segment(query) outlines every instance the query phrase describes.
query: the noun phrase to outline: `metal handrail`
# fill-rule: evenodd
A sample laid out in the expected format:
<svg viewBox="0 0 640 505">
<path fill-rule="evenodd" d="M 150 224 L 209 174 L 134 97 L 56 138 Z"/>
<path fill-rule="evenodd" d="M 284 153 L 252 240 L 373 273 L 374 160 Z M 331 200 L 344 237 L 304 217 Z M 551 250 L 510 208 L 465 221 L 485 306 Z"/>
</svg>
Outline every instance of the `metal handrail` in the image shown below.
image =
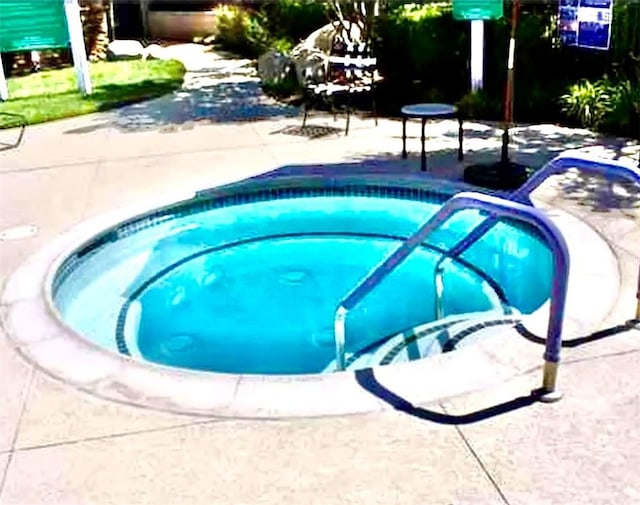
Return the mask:
<svg viewBox="0 0 640 505">
<path fill-rule="evenodd" d="M 612 174 L 633 181 L 636 185 L 640 186 L 640 166 L 633 165 L 630 161 L 612 160 L 594 157 L 583 153 L 567 151 L 561 154 L 552 160 L 539 171 L 532 176 L 521 188 L 513 194 L 516 198 L 521 198 L 535 190 L 549 176 L 563 173 L 572 168 L 575 168 L 585 172 L 589 172 L 604 175 Z M 636 295 L 637 302 L 636 304 L 635 321 L 640 323 L 640 266 L 639 264 L 638 279 L 638 283 Z"/>
<path fill-rule="evenodd" d="M 442 262 L 446 259 L 452 259 L 461 254 L 494 226 L 505 213 L 505 209 L 520 209 L 512 217 L 522 220 L 533 219 L 532 224 L 540 229 L 551 244 L 557 242 L 564 245 L 562 237 L 543 215 L 528 205 L 528 195 L 551 175 L 560 174 L 571 168 L 605 175 L 612 174 L 629 179 L 640 185 L 640 168 L 619 160 L 608 160 L 570 151 L 561 154 L 549 162 L 516 191 L 510 195 L 511 205 L 507 205 L 507 201 L 481 195 L 461 193 L 447 202 L 441 210 L 411 236 L 393 253 L 377 266 L 342 300 L 337 309 L 334 324 L 337 368 L 341 370 L 345 368 L 345 325 L 348 312 L 409 256 L 414 249 L 433 231 L 456 211 L 464 199 L 468 200 L 470 207 L 489 211 L 491 215 L 475 228 L 444 255 L 440 259 L 436 265 L 436 289 L 440 294 L 436 302 L 436 314 L 443 315 L 442 298 Z M 554 399 L 555 384 L 561 344 L 561 331 L 566 293 L 566 278 L 556 274 L 553 280 L 552 296 L 548 337 L 546 342 L 543 387 L 547 399 Z M 558 248 L 553 258 L 556 270 L 564 265 L 567 273 L 569 262 L 565 243 L 564 248 Z M 637 296 L 636 321 L 640 319 L 640 274 L 639 270 Z M 541 222 L 547 226 L 545 233 L 540 227 Z M 561 256 L 566 256 L 566 260 L 558 260 Z M 548 238 L 549 230 L 555 230 Z"/>
<path fill-rule="evenodd" d="M 640 168 L 621 160 L 611 160 L 593 157 L 582 153 L 568 151 L 559 155 L 544 166 L 529 179 L 517 190 L 510 194 L 509 199 L 522 203 L 528 203 L 528 196 L 549 177 L 563 173 L 572 168 L 587 172 L 605 175 L 611 174 L 631 180 L 640 186 Z M 477 226 L 459 242 L 451 248 L 446 256 L 442 256 L 436 265 L 436 275 L 441 264 L 445 259 L 457 257 L 465 251 L 482 236 L 490 230 L 498 221 L 498 217 L 490 216 Z M 640 321 L 640 270 L 639 268 L 636 312 L 635 319 Z M 437 299 L 435 305 L 442 304 Z"/>
<path fill-rule="evenodd" d="M 528 196 L 549 177 L 563 173 L 572 168 L 576 168 L 582 171 L 606 175 L 612 174 L 632 180 L 640 186 L 640 169 L 629 163 L 622 161 L 597 158 L 578 152 L 567 151 L 554 158 L 539 170 L 518 189 L 510 194 L 509 199 L 521 203 L 528 203 Z M 483 221 L 450 249 L 447 255 L 441 256 L 435 267 L 434 282 L 435 286 L 442 285 L 442 263 L 448 259 L 454 259 L 463 253 L 482 236 L 490 230 L 499 220 L 498 216 L 492 215 Z M 640 319 L 640 272 L 639 270 L 637 297 L 636 320 Z M 436 298 L 435 305 L 437 310 L 443 306 L 441 297 L 444 290 L 436 291 Z"/>
<path fill-rule="evenodd" d="M 553 252 L 554 272 L 552 283 L 551 306 L 549 325 L 544 357 L 545 361 L 543 384 L 543 390 L 547 393 L 554 393 L 562 339 L 562 328 L 568 280 L 569 264 L 568 248 L 561 233 L 552 221 L 540 211 L 528 205 L 492 196 L 476 193 L 460 193 L 448 200 L 438 212 L 433 216 L 410 237 L 390 256 L 380 264 L 357 286 L 341 301 L 336 312 L 335 323 L 336 351 L 336 361 L 339 369 L 344 369 L 345 361 L 345 324 L 348 313 L 410 254 L 434 230 L 460 210 L 473 209 L 488 211 L 497 216 L 507 217 L 527 223 L 537 228 L 546 240 Z"/>
</svg>

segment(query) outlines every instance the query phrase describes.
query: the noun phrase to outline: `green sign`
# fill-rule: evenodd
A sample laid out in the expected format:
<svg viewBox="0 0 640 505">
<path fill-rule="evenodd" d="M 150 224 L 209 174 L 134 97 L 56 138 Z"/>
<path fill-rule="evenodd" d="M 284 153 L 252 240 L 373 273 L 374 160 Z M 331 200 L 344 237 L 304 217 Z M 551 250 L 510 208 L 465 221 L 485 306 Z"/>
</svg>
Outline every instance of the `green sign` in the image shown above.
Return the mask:
<svg viewBox="0 0 640 505">
<path fill-rule="evenodd" d="M 0 0 L 0 52 L 23 51 L 62 47 L 69 45 L 69 36 L 64 5 L 64 0 Z"/>
<path fill-rule="evenodd" d="M 453 13 L 454 19 L 471 21 L 472 20 L 488 20 L 499 19 L 503 17 L 503 0 L 453 0 Z"/>
</svg>

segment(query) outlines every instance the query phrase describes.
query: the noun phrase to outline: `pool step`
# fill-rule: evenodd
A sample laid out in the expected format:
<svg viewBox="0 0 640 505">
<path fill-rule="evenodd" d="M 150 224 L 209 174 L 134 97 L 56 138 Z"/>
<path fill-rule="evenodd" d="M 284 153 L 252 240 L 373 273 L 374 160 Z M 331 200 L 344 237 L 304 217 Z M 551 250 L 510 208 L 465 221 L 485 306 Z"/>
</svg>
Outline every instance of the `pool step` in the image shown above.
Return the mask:
<svg viewBox="0 0 640 505">
<path fill-rule="evenodd" d="M 398 333 L 368 346 L 354 353 L 347 353 L 346 370 L 354 370 L 388 364 L 411 361 L 450 351 L 471 343 L 493 332 L 496 327 L 502 327 L 513 326 L 521 321 L 521 316 L 517 313 L 506 315 L 502 310 L 454 315 L 416 327 L 410 330 Z M 324 372 L 336 371 L 336 361 L 334 360 L 325 368 Z"/>
</svg>

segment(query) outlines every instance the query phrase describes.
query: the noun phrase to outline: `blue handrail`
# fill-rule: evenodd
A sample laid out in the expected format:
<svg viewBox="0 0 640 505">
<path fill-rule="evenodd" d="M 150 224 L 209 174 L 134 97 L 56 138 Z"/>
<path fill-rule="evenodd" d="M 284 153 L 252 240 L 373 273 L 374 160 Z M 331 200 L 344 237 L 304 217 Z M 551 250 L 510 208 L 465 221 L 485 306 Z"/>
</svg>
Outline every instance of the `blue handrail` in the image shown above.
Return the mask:
<svg viewBox="0 0 640 505">
<path fill-rule="evenodd" d="M 563 173 L 570 169 L 575 168 L 588 173 L 593 173 L 601 175 L 613 175 L 631 180 L 640 186 L 640 169 L 629 162 L 620 160 L 611 160 L 599 158 L 574 151 L 566 151 L 553 159 L 537 172 L 522 186 L 510 195 L 508 199 L 523 203 L 527 203 L 529 195 L 549 177 Z M 498 221 L 497 216 L 490 216 L 477 226 L 459 242 L 449 249 L 448 255 L 442 257 L 435 267 L 439 267 L 441 262 L 445 259 L 459 256 L 482 236 L 490 230 Z M 635 319 L 640 321 L 640 269 L 639 267 L 638 280 L 638 287 L 636 295 L 637 301 Z"/>
<path fill-rule="evenodd" d="M 528 203 L 528 196 L 550 176 L 563 173 L 572 168 L 576 168 L 585 172 L 603 175 L 614 175 L 631 180 L 640 186 L 640 169 L 629 162 L 617 160 L 611 160 L 598 158 L 578 152 L 567 151 L 557 156 L 535 173 L 518 189 L 510 194 L 509 199 L 522 203 Z M 478 225 L 457 243 L 449 249 L 448 253 L 440 258 L 435 267 L 436 283 L 442 283 L 441 274 L 442 276 L 441 264 L 448 259 L 454 259 L 463 253 L 498 222 L 499 218 L 495 216 L 490 216 Z M 640 272 L 639 270 L 637 295 L 636 319 L 640 319 Z M 441 306 L 443 301 L 436 299 L 436 306 Z"/>
<path fill-rule="evenodd" d="M 617 160 L 600 159 L 579 153 L 565 152 L 553 159 L 535 173 L 518 189 L 509 195 L 509 199 L 525 204 L 530 194 L 550 176 L 563 173 L 572 168 L 576 168 L 582 171 L 606 175 L 612 174 L 629 179 L 640 185 L 640 169 L 628 163 Z M 454 247 L 450 248 L 448 256 L 454 258 L 461 254 L 481 236 L 497 223 L 498 219 L 492 216 L 482 222 L 458 243 Z"/>
<path fill-rule="evenodd" d="M 543 214 L 526 204 L 530 193 L 550 176 L 562 173 L 571 168 L 605 175 L 612 174 L 630 179 L 640 185 L 640 169 L 624 161 L 601 159 L 575 152 L 565 152 L 553 159 L 534 175 L 520 188 L 511 194 L 509 201 L 480 194 L 460 193 L 447 202 L 442 209 L 412 235 L 393 253 L 377 266 L 342 300 L 337 309 L 334 323 L 337 369 L 342 370 L 345 366 L 345 323 L 348 312 L 354 307 L 415 250 L 424 239 L 461 207 L 463 201 L 469 207 L 490 211 L 490 216 L 450 249 L 447 255 L 440 260 L 437 266 L 446 258 L 455 258 L 486 233 L 504 216 L 529 222 L 540 229 L 554 251 L 554 264 L 557 273 L 553 280 L 550 320 L 546 345 L 543 389 L 551 400 L 554 391 L 561 344 L 561 330 L 566 294 L 569 259 L 564 241 L 558 230 Z M 636 319 L 640 319 L 640 272 L 638 284 Z"/>
<path fill-rule="evenodd" d="M 555 388 L 555 379 L 561 346 L 561 335 L 568 280 L 569 256 L 566 242 L 557 227 L 540 211 L 530 206 L 492 196 L 475 193 L 459 193 L 446 202 L 440 211 L 436 214 L 390 256 L 378 266 L 353 290 L 343 299 L 336 312 L 335 326 L 336 346 L 336 361 L 339 369 L 345 369 L 345 323 L 349 310 L 353 309 L 380 281 L 390 273 L 434 230 L 458 211 L 466 209 L 477 209 L 491 212 L 492 214 L 523 221 L 537 228 L 548 243 L 554 254 L 554 272 L 552 288 L 550 317 L 545 354 L 545 377 L 542 388 L 550 394 Z"/>
<path fill-rule="evenodd" d="M 513 192 L 510 199 L 519 201 L 528 195 L 550 176 L 563 173 L 572 168 L 578 169 L 582 171 L 606 176 L 613 175 L 631 180 L 640 186 L 640 168 L 632 164 L 630 160 L 610 160 L 574 151 L 567 151 L 562 153 L 550 161 L 541 169 L 535 173 L 517 190 Z"/>
</svg>

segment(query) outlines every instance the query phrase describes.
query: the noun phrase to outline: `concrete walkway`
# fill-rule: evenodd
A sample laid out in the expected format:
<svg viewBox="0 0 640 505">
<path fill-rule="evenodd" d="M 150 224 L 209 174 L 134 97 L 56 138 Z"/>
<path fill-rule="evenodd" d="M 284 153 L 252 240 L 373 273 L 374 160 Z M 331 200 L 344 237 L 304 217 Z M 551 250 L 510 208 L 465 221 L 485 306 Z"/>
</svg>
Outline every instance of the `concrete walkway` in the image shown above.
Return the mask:
<svg viewBox="0 0 640 505">
<path fill-rule="evenodd" d="M 170 415 L 102 401 L 57 382 L 19 358 L 4 335 L 0 336 L 0 505 L 13 504 L 320 504 L 612 504 L 640 503 L 640 485 L 636 474 L 640 464 L 640 331 L 623 326 L 633 313 L 640 238 L 640 190 L 571 173 L 549 181 L 535 195 L 540 205 L 561 208 L 585 220 L 607 240 L 621 268 L 618 300 L 604 318 L 589 325 L 606 332 L 576 335 L 575 345 L 564 350 L 559 382 L 566 398 L 552 406 L 532 402 L 527 394 L 539 381 L 539 369 L 497 387 L 427 405 L 405 406 L 404 411 L 331 418 L 265 421 L 223 420 Z M 238 65 L 240 72 L 229 72 L 225 79 L 248 79 L 245 63 L 223 63 L 194 46 L 187 89 L 169 97 L 112 112 L 29 127 L 20 147 L 0 153 L 0 231 L 32 225 L 36 234 L 0 241 L 0 278 L 4 281 L 23 261 L 58 234 L 88 218 L 148 196 L 232 182 L 290 164 L 360 161 L 401 171 L 419 171 L 418 124 L 410 132 L 410 159 L 399 161 L 401 123 L 384 119 L 376 129 L 370 120 L 355 120 L 348 138 L 332 129 L 342 127 L 344 118 L 315 117 L 311 121 L 323 135 L 311 140 L 292 109 L 274 104 L 246 83 L 248 109 L 230 98 L 228 109 L 221 106 L 220 69 Z M 633 155 L 639 149 L 634 143 L 548 125 L 515 128 L 512 157 L 537 167 L 567 148 L 579 148 L 614 157 Z M 455 161 L 456 124 L 446 121 L 428 125 L 431 175 L 459 180 L 464 164 L 499 156 L 500 135 L 493 124 L 468 123 L 464 163 Z M 212 75 L 196 84 L 197 70 L 213 69 Z M 585 300 L 597 299 L 598 292 L 584 293 Z"/>
</svg>

